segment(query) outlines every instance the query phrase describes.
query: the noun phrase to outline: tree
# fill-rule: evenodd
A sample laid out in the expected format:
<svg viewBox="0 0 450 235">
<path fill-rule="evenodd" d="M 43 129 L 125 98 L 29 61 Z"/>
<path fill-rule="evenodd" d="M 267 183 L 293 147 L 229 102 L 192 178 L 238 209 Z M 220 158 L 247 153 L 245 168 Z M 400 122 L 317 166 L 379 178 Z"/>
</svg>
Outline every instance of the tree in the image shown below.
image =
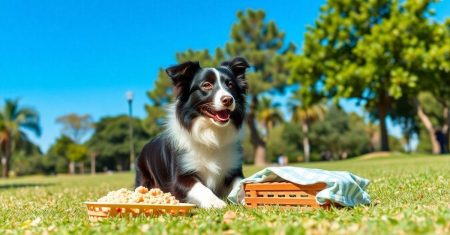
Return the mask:
<svg viewBox="0 0 450 235">
<path fill-rule="evenodd" d="M 246 78 L 249 85 L 248 95 L 250 100 L 249 110 L 247 114 L 247 123 L 249 127 L 252 144 L 255 150 L 255 165 L 266 165 L 266 143 L 259 132 L 257 126 L 256 120 L 258 107 L 260 104 L 260 96 L 266 92 L 280 92 L 285 88 L 288 74 L 288 70 L 285 66 L 287 59 L 286 55 L 294 52 L 295 48 L 291 42 L 287 47 L 284 44 L 285 33 L 280 31 L 273 21 L 266 22 L 264 11 L 257 11 L 249 10 L 246 12 L 237 12 L 238 22 L 232 26 L 231 41 L 226 44 L 226 55 L 230 57 L 239 56 L 245 57 L 252 66 L 253 72 L 248 74 Z"/>
<path fill-rule="evenodd" d="M 81 173 L 84 173 L 84 165 L 82 161 L 84 161 L 86 156 L 81 154 L 83 147 L 81 147 L 82 142 L 84 137 L 92 130 L 93 123 L 92 119 L 90 115 L 79 115 L 72 113 L 57 118 L 56 122 L 62 125 L 62 134 L 70 138 L 78 147 L 72 147 L 72 152 L 66 152 L 66 157 L 69 158 L 69 170 L 70 174 L 75 174 L 75 162 L 80 162 L 80 169 Z"/>
<path fill-rule="evenodd" d="M 434 154 L 443 153 L 449 150 L 450 124 L 450 87 L 447 85 L 450 84 L 450 18 L 447 21 L 441 24 L 433 22 L 429 26 L 427 33 L 428 39 L 428 46 L 425 53 L 421 53 L 419 59 L 421 62 L 416 69 L 422 71 L 423 77 L 419 82 L 421 90 L 414 94 L 414 99 L 418 116 L 423 126 L 428 133 L 430 143 Z M 438 135 L 443 135 L 438 139 Z"/>
<path fill-rule="evenodd" d="M 370 146 L 369 136 L 365 133 L 364 126 L 366 125 L 361 117 L 353 113 L 346 113 L 334 106 L 331 106 L 328 110 L 323 120 L 315 123 L 311 125 L 310 136 L 312 145 L 315 150 L 315 152 L 320 154 L 323 160 L 344 159 L 362 154 L 368 151 Z"/>
<path fill-rule="evenodd" d="M 316 122 L 315 121 L 323 119 L 325 114 L 325 107 L 321 104 L 308 105 L 304 103 L 299 104 L 293 107 L 293 111 L 292 120 L 293 122 L 301 124 L 302 128 L 303 139 L 304 161 L 309 163 L 310 159 L 310 152 L 311 146 L 310 148 L 309 133 L 309 129 L 312 123 Z"/>
<path fill-rule="evenodd" d="M 39 115 L 34 109 L 25 107 L 20 107 L 18 98 L 15 100 L 6 100 L 4 107 L 0 112 L 0 148 L 2 167 L 2 176 L 6 178 L 10 170 L 11 158 L 14 150 L 16 150 L 18 142 L 27 142 L 28 140 L 27 136 L 24 130 L 28 130 L 40 137 L 41 131 L 39 123 Z"/>
<path fill-rule="evenodd" d="M 73 140 L 73 141 L 77 143 L 81 143 L 82 142 L 84 137 L 88 134 L 88 132 L 92 130 L 92 125 L 93 121 L 91 116 L 87 114 L 85 115 L 80 115 L 72 113 L 56 118 L 56 122 L 62 125 L 62 133 Z"/>
<path fill-rule="evenodd" d="M 421 147 L 420 150 L 428 150 L 435 154 L 443 153 L 447 152 L 447 143 L 443 142 L 444 140 L 438 138 L 439 135 L 444 136 L 448 131 L 448 127 L 449 123 L 448 119 L 449 111 L 445 106 L 445 101 L 440 101 L 434 97 L 431 93 L 427 92 L 421 92 L 416 100 L 417 104 L 417 109 L 418 117 L 422 124 L 420 130 L 422 135 L 425 131 L 428 135 L 429 150 L 427 147 Z M 422 144 L 423 138 L 421 138 L 420 144 Z M 419 104 L 427 104 L 423 106 Z"/>
<path fill-rule="evenodd" d="M 289 122 L 282 122 L 272 128 L 267 137 L 267 154 L 269 162 L 276 162 L 278 156 L 287 156 L 290 162 L 298 161 L 298 158 L 301 154 L 301 148 L 300 144 L 298 140 L 302 138 L 302 134 L 303 133 L 299 132 L 300 127 L 298 124 Z"/>
<path fill-rule="evenodd" d="M 94 133 L 87 142 L 86 144 L 91 152 L 95 152 L 97 160 L 96 168 L 100 169 L 121 170 L 126 170 L 130 167 L 129 156 L 129 121 L 128 116 L 124 115 L 101 118 L 95 125 L 95 129 Z M 150 137 L 143 127 L 142 120 L 135 118 L 132 119 L 134 144 L 135 149 L 141 150 L 148 141 Z"/>
<path fill-rule="evenodd" d="M 43 158 L 42 153 L 38 145 L 37 145 L 25 138 L 26 139 L 20 139 L 15 142 L 15 148 L 12 155 L 11 161 L 11 165 L 9 174 L 18 175 L 27 175 L 31 174 L 44 173 L 45 169 L 43 162 Z"/>
<path fill-rule="evenodd" d="M 172 91 L 172 84 L 170 80 L 165 73 L 164 69 L 160 68 L 157 79 L 156 79 L 154 88 L 146 93 L 151 102 L 150 104 L 145 104 L 145 109 L 147 113 L 147 117 L 144 121 L 144 125 L 146 130 L 151 136 L 155 136 L 162 131 L 162 127 L 164 123 L 164 119 L 166 115 L 166 111 L 165 109 L 168 104 L 173 102 L 175 98 Z"/>
<path fill-rule="evenodd" d="M 57 138 L 53 144 L 52 144 L 47 152 L 46 157 L 47 159 L 46 164 L 50 171 L 57 173 L 68 172 L 66 171 L 70 169 L 68 167 L 70 160 L 68 156 L 68 150 L 70 145 L 76 144 L 72 139 L 67 136 L 63 134 L 61 136 Z"/>
<path fill-rule="evenodd" d="M 270 98 L 266 97 L 262 97 L 260 101 L 260 105 L 258 107 L 256 119 L 261 123 L 265 130 L 267 136 L 268 135 L 269 135 L 270 130 L 277 124 L 283 122 L 283 117 L 281 113 L 278 108 L 281 105 L 277 103 L 274 104 Z"/>
<path fill-rule="evenodd" d="M 309 27 L 305 37 L 303 54 L 295 59 L 292 72 L 296 81 L 301 83 L 301 89 L 308 90 L 317 90 L 327 97 L 333 97 L 336 101 L 342 98 L 356 98 L 364 102 L 371 115 L 379 120 L 381 149 L 385 151 L 389 150 L 388 132 L 386 125 L 386 118 L 391 114 L 393 105 L 404 95 L 408 94 L 415 89 L 420 73 L 414 69 L 422 62 L 417 59 L 426 50 L 427 14 L 431 13 L 429 7 L 432 1 L 407 1 L 403 2 L 387 0 L 369 1 L 355 1 L 351 3 L 345 1 L 329 0 L 326 5 L 321 8 L 321 13 L 313 28 Z"/>
</svg>

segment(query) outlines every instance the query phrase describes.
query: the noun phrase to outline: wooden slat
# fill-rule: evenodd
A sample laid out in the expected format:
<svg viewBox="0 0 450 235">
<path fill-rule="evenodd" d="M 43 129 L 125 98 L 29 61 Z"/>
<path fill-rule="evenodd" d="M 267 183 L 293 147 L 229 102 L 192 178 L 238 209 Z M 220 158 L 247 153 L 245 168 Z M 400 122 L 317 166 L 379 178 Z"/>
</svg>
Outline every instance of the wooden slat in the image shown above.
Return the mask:
<svg viewBox="0 0 450 235">
<path fill-rule="evenodd" d="M 175 205 L 135 204 L 108 203 L 90 202 L 85 202 L 87 207 L 88 211 L 89 220 L 93 222 L 99 221 L 105 218 L 109 217 L 122 216 L 127 217 L 132 216 L 134 217 L 143 214 L 149 216 L 155 216 L 163 214 L 182 215 L 186 214 L 195 206 L 194 204 L 182 203 Z"/>
<path fill-rule="evenodd" d="M 316 192 L 311 193 L 311 191 L 273 191 L 275 192 L 269 191 L 257 191 L 257 197 L 279 198 L 289 198 L 292 196 L 290 195 L 295 195 L 295 197 L 302 198 L 311 198 L 309 197 L 315 198 Z M 269 195 L 273 195 L 272 197 Z"/>
<path fill-rule="evenodd" d="M 316 202 L 315 197 L 318 192 L 326 187 L 326 183 L 319 183 L 311 185 L 300 185 L 287 182 L 268 182 L 266 183 L 250 183 L 244 185 L 245 195 L 245 202 L 247 206 L 252 208 L 270 206 L 293 208 L 305 208 L 310 209 L 323 207 Z"/>
<path fill-rule="evenodd" d="M 270 183 L 253 183 L 245 184 L 244 186 L 244 190 L 252 190 L 265 191 L 292 190 L 320 190 L 324 188 L 325 188 L 326 184 L 324 183 L 318 183 L 310 185 L 302 185 L 290 183 L 278 182 L 274 182 Z"/>
<path fill-rule="evenodd" d="M 245 202 L 248 203 L 253 204 L 255 203 L 260 204 L 264 204 L 283 205 L 287 205 L 306 204 L 310 205 L 314 204 L 318 204 L 317 203 L 314 199 L 309 199 L 289 198 L 255 198 L 249 197 L 251 198 L 245 198 Z"/>
<path fill-rule="evenodd" d="M 106 217 L 107 215 L 107 213 L 94 211 L 88 211 L 88 215 L 93 216 L 99 216 Z"/>
<path fill-rule="evenodd" d="M 184 203 L 180 203 L 175 205 L 171 205 L 151 204 L 131 203 L 111 203 L 91 202 L 85 202 L 85 204 L 89 206 L 101 207 L 105 207 L 126 208 L 131 208 L 152 209 L 180 209 L 180 208 L 184 209 L 188 209 L 192 208 L 196 206 L 195 204 Z"/>
</svg>

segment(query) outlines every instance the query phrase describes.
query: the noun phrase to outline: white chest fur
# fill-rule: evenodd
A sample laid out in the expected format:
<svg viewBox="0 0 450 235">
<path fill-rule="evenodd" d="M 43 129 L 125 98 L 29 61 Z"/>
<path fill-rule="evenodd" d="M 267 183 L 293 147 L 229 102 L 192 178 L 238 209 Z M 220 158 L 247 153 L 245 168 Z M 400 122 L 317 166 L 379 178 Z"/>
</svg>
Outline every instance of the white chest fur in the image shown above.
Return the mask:
<svg viewBox="0 0 450 235">
<path fill-rule="evenodd" d="M 173 109 L 169 111 L 168 133 L 175 147 L 185 153 L 180 156 L 181 169 L 186 172 L 195 172 L 199 175 L 206 187 L 216 191 L 222 185 L 227 173 L 241 164 L 241 156 L 238 150 L 239 132 L 233 124 L 229 122 L 227 126 L 218 126 L 214 124 L 207 118 L 203 117 L 199 117 L 194 120 L 192 128 L 189 132 L 180 125 L 177 120 Z"/>
<path fill-rule="evenodd" d="M 180 158 L 183 170 L 187 172 L 192 171 L 196 172 L 200 177 L 205 185 L 206 186 L 214 191 L 218 190 L 218 189 L 223 183 L 227 173 L 232 169 L 236 167 L 240 164 L 240 159 L 239 154 L 234 146 L 229 146 L 226 148 L 221 148 L 214 151 L 205 149 L 192 149 Z"/>
</svg>

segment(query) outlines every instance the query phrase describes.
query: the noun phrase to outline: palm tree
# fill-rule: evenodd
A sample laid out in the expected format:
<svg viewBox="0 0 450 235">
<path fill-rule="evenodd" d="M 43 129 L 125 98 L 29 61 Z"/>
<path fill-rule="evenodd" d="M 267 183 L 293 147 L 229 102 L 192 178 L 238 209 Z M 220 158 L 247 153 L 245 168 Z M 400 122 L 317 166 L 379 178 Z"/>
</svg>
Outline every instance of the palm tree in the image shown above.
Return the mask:
<svg viewBox="0 0 450 235">
<path fill-rule="evenodd" d="M 309 138 L 308 134 L 310 125 L 314 122 L 318 120 L 322 120 L 325 114 L 326 110 L 323 104 L 317 103 L 319 104 L 310 105 L 306 106 L 301 104 L 293 107 L 293 114 L 292 118 L 295 123 L 301 123 L 302 127 L 303 135 L 303 142 L 304 158 L 305 162 L 310 162 L 310 147 Z"/>
<path fill-rule="evenodd" d="M 12 100 L 6 99 L 4 107 L 0 111 L 0 148 L 2 168 L 2 176 L 6 178 L 9 172 L 12 154 L 16 147 L 16 143 L 22 141 L 28 141 L 27 135 L 23 130 L 28 130 L 34 133 L 39 137 L 41 133 L 41 129 L 39 123 L 39 115 L 34 109 L 19 106 L 19 99 Z"/>
<path fill-rule="evenodd" d="M 280 112 L 278 108 L 280 104 L 273 104 L 272 100 L 271 99 L 267 97 L 263 97 L 260 101 L 260 103 L 257 109 L 257 113 L 256 117 L 258 121 L 262 124 L 266 132 L 266 135 L 268 135 L 271 129 L 278 123 L 282 122 L 283 120 L 282 114 Z"/>
</svg>

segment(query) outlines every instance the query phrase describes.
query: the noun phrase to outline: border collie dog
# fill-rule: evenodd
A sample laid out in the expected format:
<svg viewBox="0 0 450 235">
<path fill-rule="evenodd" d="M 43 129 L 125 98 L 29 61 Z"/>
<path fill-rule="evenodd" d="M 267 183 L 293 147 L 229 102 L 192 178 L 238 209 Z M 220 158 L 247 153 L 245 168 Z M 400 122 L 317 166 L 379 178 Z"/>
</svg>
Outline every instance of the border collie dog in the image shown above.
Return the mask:
<svg viewBox="0 0 450 235">
<path fill-rule="evenodd" d="M 172 193 L 176 198 L 183 202 L 193 203 L 203 208 L 222 208 L 227 204 L 222 200 L 243 177 L 242 168 L 242 157 L 240 143 L 239 132 L 244 120 L 245 106 L 245 96 L 247 88 L 247 83 L 245 79 L 245 70 L 250 66 L 245 59 L 238 57 L 229 61 L 223 62 L 219 68 L 201 68 L 198 62 L 187 62 L 168 68 L 166 72 L 173 82 L 176 101 L 169 107 L 166 131 L 146 144 L 137 160 L 136 181 L 136 186 L 144 186 L 150 188 L 159 188 L 163 191 Z"/>
</svg>

